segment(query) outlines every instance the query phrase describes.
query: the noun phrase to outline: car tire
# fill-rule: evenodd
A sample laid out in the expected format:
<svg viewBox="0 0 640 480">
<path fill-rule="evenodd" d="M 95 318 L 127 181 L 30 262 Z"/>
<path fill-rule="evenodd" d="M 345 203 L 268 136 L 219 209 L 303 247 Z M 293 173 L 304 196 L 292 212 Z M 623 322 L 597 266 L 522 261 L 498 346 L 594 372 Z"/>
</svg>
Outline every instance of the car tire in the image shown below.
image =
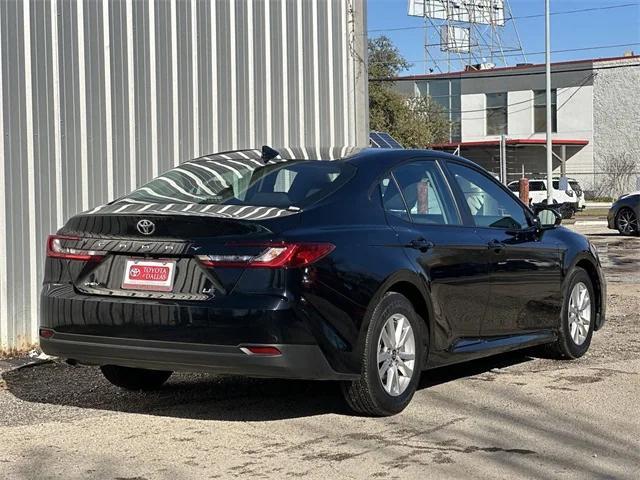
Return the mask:
<svg viewBox="0 0 640 480">
<path fill-rule="evenodd" d="M 637 235 L 639 230 L 638 227 L 638 219 L 634 211 L 630 208 L 625 207 L 620 209 L 616 215 L 615 220 L 615 225 L 620 234 L 625 235 Z"/>
<path fill-rule="evenodd" d="M 561 315 L 560 327 L 558 331 L 558 338 L 556 342 L 547 346 L 547 351 L 557 358 L 564 359 L 575 359 L 583 356 L 590 347 L 596 319 L 596 307 L 594 290 L 591 279 L 585 270 L 577 267 L 570 275 L 567 281 L 567 289 L 564 297 Z M 580 301 L 585 290 L 588 295 L 588 308 L 581 309 L 586 306 Z M 584 324 L 588 313 L 588 325 Z"/>
<path fill-rule="evenodd" d="M 424 339 L 424 321 L 415 311 L 409 299 L 398 293 L 390 292 L 385 294 L 373 311 L 368 326 L 362 358 L 361 375 L 358 380 L 341 384 L 342 391 L 347 403 L 355 412 L 371 416 L 389 416 L 401 412 L 410 402 L 416 390 L 424 361 L 425 350 Z M 394 324 L 401 331 L 407 331 L 404 344 L 394 339 L 395 345 L 394 349 L 386 349 L 389 340 L 388 329 L 383 336 L 383 330 L 390 327 L 392 332 Z M 410 359 L 411 353 L 410 334 L 413 339 L 413 364 Z M 410 331 L 401 329 L 406 323 L 410 327 Z M 385 374 L 380 374 L 386 368 Z M 408 371 L 407 363 L 411 367 Z"/>
<path fill-rule="evenodd" d="M 102 373 L 107 380 L 114 385 L 127 390 L 154 390 L 160 388 L 173 373 L 169 371 L 152 370 L 111 365 L 105 365 L 100 367 Z"/>
</svg>

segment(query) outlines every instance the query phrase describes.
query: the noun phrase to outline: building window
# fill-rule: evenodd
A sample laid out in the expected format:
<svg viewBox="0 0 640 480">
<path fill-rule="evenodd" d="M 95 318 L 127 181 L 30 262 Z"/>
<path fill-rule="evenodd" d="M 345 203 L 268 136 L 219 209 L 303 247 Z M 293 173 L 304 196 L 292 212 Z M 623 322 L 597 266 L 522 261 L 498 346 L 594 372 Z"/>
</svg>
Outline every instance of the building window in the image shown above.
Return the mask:
<svg viewBox="0 0 640 480">
<path fill-rule="evenodd" d="M 420 81 L 416 83 L 417 93 L 422 96 L 428 96 L 443 109 L 443 114 L 450 124 L 449 141 L 456 142 L 461 140 L 461 104 L 460 79 L 453 79 L 451 80 L 438 80 Z"/>
<path fill-rule="evenodd" d="M 534 133 L 546 133 L 546 90 L 538 90 L 534 92 Z M 552 132 L 557 132 L 557 90 L 552 88 L 551 95 L 551 104 L 552 126 Z"/>
<path fill-rule="evenodd" d="M 507 100 L 508 96 L 506 92 L 504 93 L 496 93 L 486 94 L 486 131 L 487 135 L 506 135 L 508 131 L 508 113 Z"/>
</svg>

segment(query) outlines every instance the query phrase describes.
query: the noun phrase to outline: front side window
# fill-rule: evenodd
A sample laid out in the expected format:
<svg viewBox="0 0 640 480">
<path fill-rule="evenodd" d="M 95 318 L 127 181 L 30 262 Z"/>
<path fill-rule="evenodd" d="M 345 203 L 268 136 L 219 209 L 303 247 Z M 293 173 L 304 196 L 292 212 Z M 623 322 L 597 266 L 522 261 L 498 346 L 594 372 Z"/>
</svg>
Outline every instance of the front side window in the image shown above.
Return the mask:
<svg viewBox="0 0 640 480">
<path fill-rule="evenodd" d="M 486 129 L 487 135 L 506 135 L 508 131 L 508 113 L 507 100 L 508 96 L 506 92 L 504 93 L 494 93 L 486 94 Z"/>
<path fill-rule="evenodd" d="M 415 223 L 437 225 L 457 225 L 461 224 L 454 202 L 442 173 L 436 162 L 428 160 L 406 164 L 394 170 L 393 174 L 400 188 L 402 196 L 411 216 L 411 220 Z"/>
<path fill-rule="evenodd" d="M 455 163 L 450 163 L 449 168 L 466 201 L 467 206 L 476 226 L 505 229 L 520 229 L 528 227 L 528 221 L 524 210 L 511 194 L 503 190 L 497 182 L 477 171 L 468 167 Z"/>
<path fill-rule="evenodd" d="M 534 121 L 535 133 L 542 133 L 546 132 L 546 90 L 538 90 L 534 92 Z M 551 105 L 552 127 L 552 132 L 557 132 L 557 90 L 552 88 L 551 95 Z"/>
<path fill-rule="evenodd" d="M 355 167 L 340 161 L 295 160 L 279 161 L 273 163 L 261 164 L 257 161 L 224 160 L 203 159 L 185 163 L 168 171 L 119 200 L 123 202 L 165 204 L 220 204 L 262 206 L 284 208 L 295 206 L 308 205 L 333 192 L 350 179 L 355 171 Z"/>
</svg>

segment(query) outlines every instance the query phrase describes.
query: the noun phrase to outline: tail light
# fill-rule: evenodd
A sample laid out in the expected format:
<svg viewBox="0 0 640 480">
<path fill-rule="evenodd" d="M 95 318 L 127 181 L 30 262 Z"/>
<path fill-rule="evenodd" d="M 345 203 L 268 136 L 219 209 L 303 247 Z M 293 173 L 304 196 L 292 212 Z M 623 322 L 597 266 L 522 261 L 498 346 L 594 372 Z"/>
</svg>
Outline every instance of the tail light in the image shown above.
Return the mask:
<svg viewBox="0 0 640 480">
<path fill-rule="evenodd" d="M 263 251 L 256 255 L 199 255 L 197 257 L 202 264 L 208 267 L 254 268 L 297 268 L 306 266 L 316 262 L 327 255 L 334 250 L 335 246 L 329 243 L 282 243 L 278 244 L 247 245 L 252 246 L 264 247 Z"/>
<path fill-rule="evenodd" d="M 65 243 L 72 242 L 77 242 L 82 239 L 79 237 L 55 235 L 49 235 L 47 242 L 47 257 L 73 260 L 88 261 L 96 261 L 100 260 L 105 256 L 107 252 L 94 250 L 86 250 L 73 247 L 65 246 Z"/>
<path fill-rule="evenodd" d="M 41 328 L 40 327 L 39 332 L 40 337 L 47 339 L 53 337 L 55 333 L 52 329 L 45 328 Z"/>
</svg>

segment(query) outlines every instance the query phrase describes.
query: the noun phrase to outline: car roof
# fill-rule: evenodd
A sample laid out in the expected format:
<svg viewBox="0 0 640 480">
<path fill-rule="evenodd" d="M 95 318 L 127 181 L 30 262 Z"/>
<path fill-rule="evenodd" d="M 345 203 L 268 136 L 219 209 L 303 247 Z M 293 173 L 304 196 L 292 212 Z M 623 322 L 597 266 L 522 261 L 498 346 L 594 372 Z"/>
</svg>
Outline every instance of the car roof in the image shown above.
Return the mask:
<svg viewBox="0 0 640 480">
<path fill-rule="evenodd" d="M 391 149 L 383 148 L 338 146 L 334 147 L 301 147 L 269 147 L 279 153 L 278 157 L 285 160 L 326 160 L 331 161 L 340 160 L 357 165 L 370 165 L 372 161 L 378 166 L 382 167 L 418 157 L 424 157 L 454 160 L 481 168 L 473 162 L 464 158 L 440 151 L 427 149 Z M 250 161 L 261 160 L 261 149 L 245 149 L 239 150 L 219 152 L 201 156 L 189 162 L 210 160 L 211 161 L 240 160 Z"/>
<path fill-rule="evenodd" d="M 444 152 L 428 149 L 395 149 L 373 148 L 365 148 L 352 155 L 344 158 L 344 160 L 355 165 L 364 165 L 374 161 L 376 164 L 385 163 L 391 164 L 421 157 L 437 158 L 445 160 L 455 160 L 475 167 L 482 168 L 474 162 L 465 158 Z"/>
</svg>

